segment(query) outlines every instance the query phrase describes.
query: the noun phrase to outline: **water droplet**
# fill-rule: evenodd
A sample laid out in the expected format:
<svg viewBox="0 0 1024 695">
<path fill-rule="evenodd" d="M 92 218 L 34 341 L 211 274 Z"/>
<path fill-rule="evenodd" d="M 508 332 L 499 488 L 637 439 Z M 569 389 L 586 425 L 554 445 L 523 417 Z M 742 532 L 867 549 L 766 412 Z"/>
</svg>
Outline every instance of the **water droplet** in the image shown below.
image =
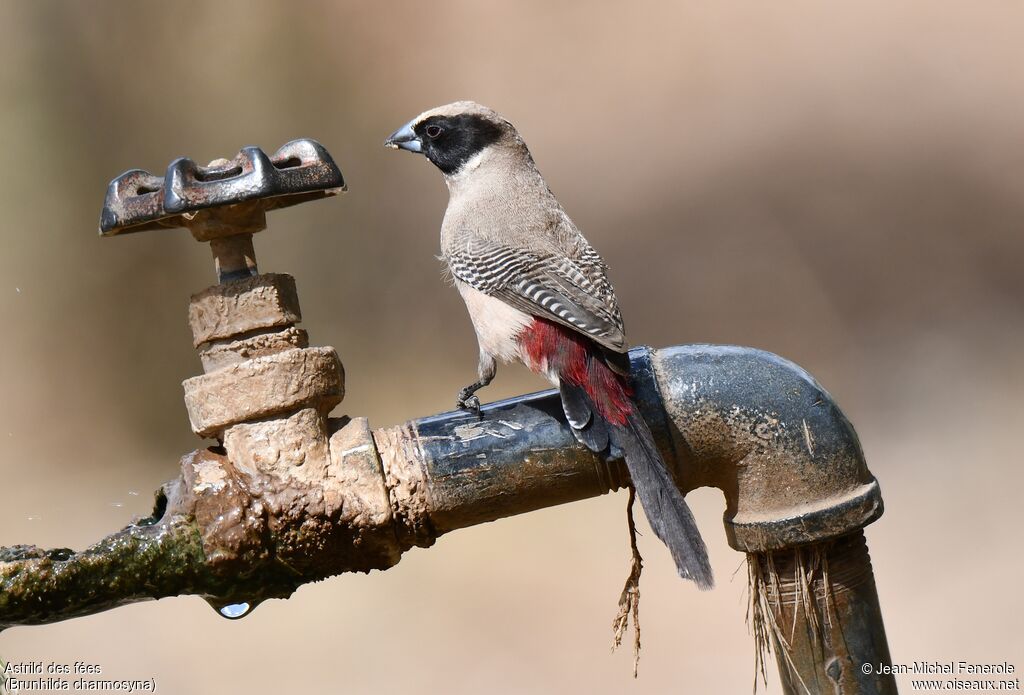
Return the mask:
<svg viewBox="0 0 1024 695">
<path fill-rule="evenodd" d="M 124 506 L 122 502 L 111 502 L 110 501 L 109 506 L 113 507 L 120 508 Z"/>
<path fill-rule="evenodd" d="M 41 520 L 42 516 L 33 515 L 33 516 L 26 517 L 28 521 L 36 521 Z"/>
<path fill-rule="evenodd" d="M 238 620 L 248 616 L 262 603 L 262 599 L 250 601 L 244 601 L 229 603 L 224 598 L 208 597 L 203 598 L 221 617 L 231 620 Z"/>
<path fill-rule="evenodd" d="M 252 611 L 250 604 L 246 602 L 242 602 L 242 603 L 230 604 L 222 606 L 218 609 L 219 614 L 225 618 L 232 620 L 237 620 L 243 618 Z"/>
<path fill-rule="evenodd" d="M 139 492 L 134 490 L 129 490 L 128 493 L 128 495 L 133 496 L 139 496 Z"/>
<path fill-rule="evenodd" d="M 16 293 L 20 294 L 21 293 L 21 289 L 20 287 L 16 287 Z"/>
</svg>

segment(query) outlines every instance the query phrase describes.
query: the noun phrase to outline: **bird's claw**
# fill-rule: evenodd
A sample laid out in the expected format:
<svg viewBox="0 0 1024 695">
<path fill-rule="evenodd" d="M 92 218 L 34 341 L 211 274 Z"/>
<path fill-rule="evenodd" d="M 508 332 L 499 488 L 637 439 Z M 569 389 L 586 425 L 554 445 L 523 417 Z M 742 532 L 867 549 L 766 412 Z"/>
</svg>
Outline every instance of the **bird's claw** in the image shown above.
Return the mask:
<svg viewBox="0 0 1024 695">
<path fill-rule="evenodd" d="M 456 405 L 458 409 L 465 410 L 474 414 L 479 419 L 483 419 L 480 402 L 477 396 L 462 391 L 457 398 Z"/>
</svg>

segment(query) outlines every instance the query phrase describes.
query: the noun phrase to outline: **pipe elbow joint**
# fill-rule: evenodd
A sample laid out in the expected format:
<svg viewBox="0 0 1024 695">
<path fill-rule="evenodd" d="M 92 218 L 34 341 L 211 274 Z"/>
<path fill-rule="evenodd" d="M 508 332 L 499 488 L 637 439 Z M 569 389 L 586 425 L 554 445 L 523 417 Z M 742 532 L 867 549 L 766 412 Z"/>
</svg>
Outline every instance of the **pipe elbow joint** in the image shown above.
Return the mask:
<svg viewBox="0 0 1024 695">
<path fill-rule="evenodd" d="M 773 354 L 755 349 L 729 346 L 689 345 L 658 350 L 638 349 L 632 353 L 638 400 L 668 460 L 673 461 L 677 481 L 684 492 L 707 485 L 721 489 L 726 497 L 725 526 L 730 546 L 745 552 L 762 552 L 829 540 L 855 531 L 878 519 L 884 510 L 879 485 L 868 469 L 855 430 L 828 392 L 800 367 Z"/>
</svg>

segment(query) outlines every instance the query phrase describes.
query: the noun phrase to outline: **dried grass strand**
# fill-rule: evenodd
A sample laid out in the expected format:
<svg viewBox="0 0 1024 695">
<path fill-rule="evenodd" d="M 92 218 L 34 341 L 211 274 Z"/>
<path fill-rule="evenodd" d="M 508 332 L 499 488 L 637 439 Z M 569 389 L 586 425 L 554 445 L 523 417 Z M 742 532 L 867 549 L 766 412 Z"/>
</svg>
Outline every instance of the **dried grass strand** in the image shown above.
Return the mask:
<svg viewBox="0 0 1024 695">
<path fill-rule="evenodd" d="M 776 616 L 783 615 L 783 586 L 772 552 L 748 553 L 748 594 L 747 623 L 755 641 L 755 657 L 753 691 L 757 692 L 758 678 L 767 688 L 766 665 L 774 644 L 778 647 L 779 657 L 790 677 L 808 695 L 812 692 L 802 678 L 793 661 L 791 644 L 795 641 L 798 622 L 798 613 L 802 610 L 809 640 L 824 647 L 824 626 L 831 627 L 835 621 L 835 598 L 827 558 L 828 544 L 792 550 L 794 565 L 792 575 L 793 620 L 787 632 L 778 622 Z M 821 597 L 816 587 L 818 580 L 822 585 Z"/>
<path fill-rule="evenodd" d="M 633 640 L 633 676 L 637 679 L 641 645 L 640 636 L 639 610 L 640 594 L 639 585 L 643 562 L 637 544 L 637 535 L 633 512 L 635 497 L 635 489 L 630 484 L 627 506 L 627 521 L 629 533 L 631 553 L 631 568 L 618 602 L 618 611 L 613 623 L 613 653 L 620 645 L 632 617 L 634 639 Z"/>
</svg>

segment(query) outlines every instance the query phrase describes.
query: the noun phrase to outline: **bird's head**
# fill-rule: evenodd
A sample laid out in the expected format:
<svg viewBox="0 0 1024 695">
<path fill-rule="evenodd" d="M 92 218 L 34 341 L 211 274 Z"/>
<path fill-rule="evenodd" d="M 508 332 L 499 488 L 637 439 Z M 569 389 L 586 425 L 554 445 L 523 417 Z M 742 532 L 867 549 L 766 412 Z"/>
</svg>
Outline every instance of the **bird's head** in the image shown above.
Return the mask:
<svg viewBox="0 0 1024 695">
<path fill-rule="evenodd" d="M 504 145 L 521 145 L 521 141 L 512 125 L 495 111 L 471 101 L 459 101 L 429 110 L 416 117 L 393 133 L 384 143 L 386 147 L 405 150 L 423 154 L 447 176 L 454 176 L 469 162 L 478 157 L 489 148 Z"/>
</svg>

